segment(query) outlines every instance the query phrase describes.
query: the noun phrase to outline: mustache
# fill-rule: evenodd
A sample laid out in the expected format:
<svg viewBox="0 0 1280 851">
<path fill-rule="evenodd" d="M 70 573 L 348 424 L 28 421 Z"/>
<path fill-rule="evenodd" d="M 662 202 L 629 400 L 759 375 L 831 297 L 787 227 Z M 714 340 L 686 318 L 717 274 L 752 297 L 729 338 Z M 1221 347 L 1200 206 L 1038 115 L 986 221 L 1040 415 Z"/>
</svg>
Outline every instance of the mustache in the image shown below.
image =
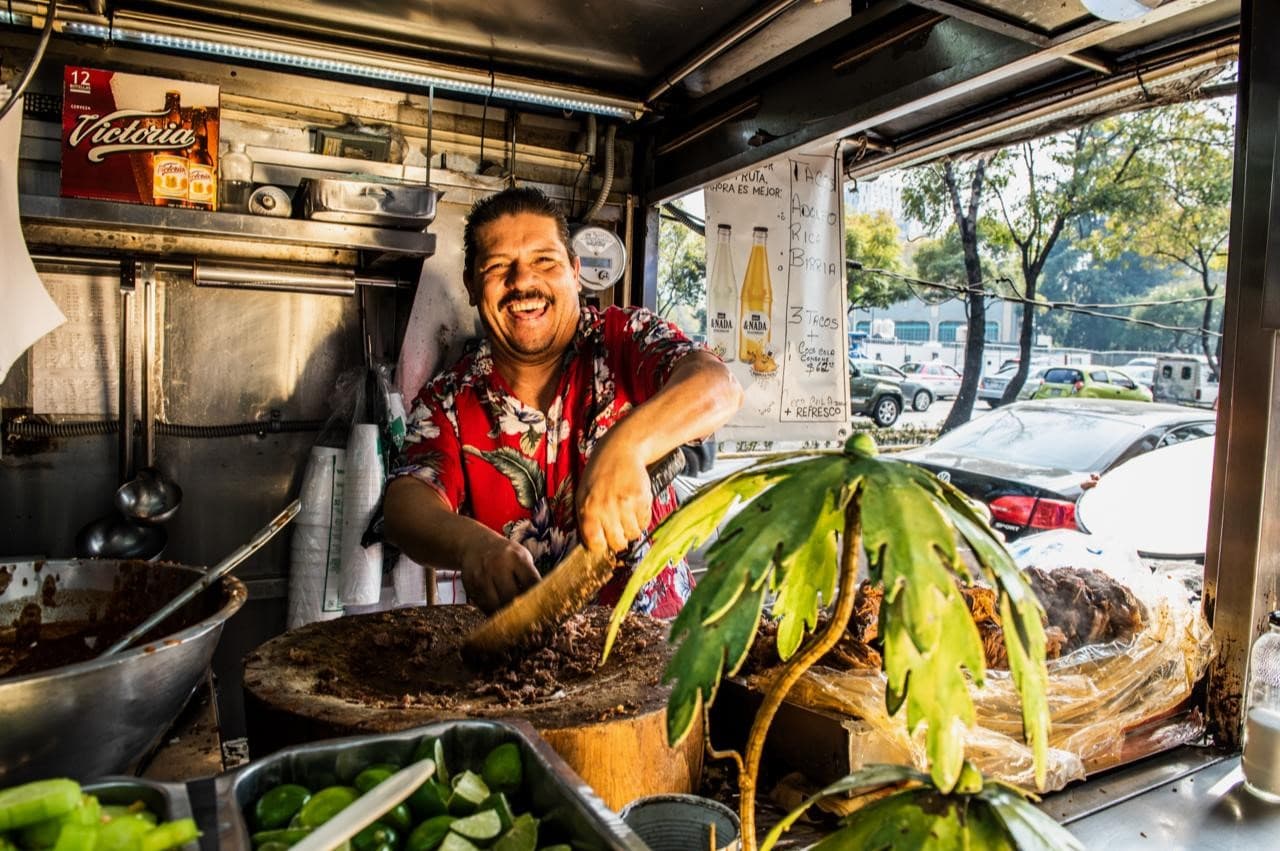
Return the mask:
<svg viewBox="0 0 1280 851">
<path fill-rule="evenodd" d="M 539 298 L 544 300 L 550 305 L 554 305 L 556 300 L 553 295 L 542 291 L 536 288 L 527 288 L 519 290 L 513 291 L 504 296 L 498 304 L 498 308 L 502 309 L 515 302 L 526 299 Z"/>
</svg>

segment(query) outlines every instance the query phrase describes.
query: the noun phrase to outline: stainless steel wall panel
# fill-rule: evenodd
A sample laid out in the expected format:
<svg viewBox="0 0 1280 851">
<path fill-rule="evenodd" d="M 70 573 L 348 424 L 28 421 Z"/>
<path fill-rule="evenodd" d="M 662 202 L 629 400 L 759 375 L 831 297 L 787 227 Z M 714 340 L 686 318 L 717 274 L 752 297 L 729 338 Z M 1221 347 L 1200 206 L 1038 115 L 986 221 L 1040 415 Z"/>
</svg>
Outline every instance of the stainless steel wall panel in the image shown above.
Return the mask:
<svg viewBox="0 0 1280 851">
<path fill-rule="evenodd" d="M 161 397 L 165 419 L 177 423 L 204 424 L 233 423 L 265 418 L 273 408 L 289 419 L 326 418 L 333 381 L 343 368 L 361 363 L 359 320 L 354 298 L 241 290 L 229 291 L 193 287 L 189 278 L 170 276 L 165 288 L 167 305 L 161 347 L 165 366 Z"/>
</svg>

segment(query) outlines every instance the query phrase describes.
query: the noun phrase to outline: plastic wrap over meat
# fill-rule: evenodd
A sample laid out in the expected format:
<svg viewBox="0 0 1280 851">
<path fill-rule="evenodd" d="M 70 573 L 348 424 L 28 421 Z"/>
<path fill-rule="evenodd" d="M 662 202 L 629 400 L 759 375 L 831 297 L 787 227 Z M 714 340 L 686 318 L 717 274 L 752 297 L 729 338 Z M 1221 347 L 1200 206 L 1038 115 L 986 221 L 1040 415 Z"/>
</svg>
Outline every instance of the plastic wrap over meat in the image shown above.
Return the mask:
<svg viewBox="0 0 1280 851">
<path fill-rule="evenodd" d="M 1129 732 L 1142 725 L 1145 740 L 1167 747 L 1194 740 L 1204 732 L 1199 718 L 1173 713 L 1204 674 L 1213 652 L 1210 628 L 1180 582 L 1152 575 L 1135 556 L 1082 567 L 1041 558 L 1033 567 L 1021 561 L 1047 612 L 1048 687 L 1051 722 L 1047 790 L 1059 789 L 1094 768 L 1119 762 Z M 885 708 L 885 682 L 875 648 L 865 644 L 875 639 L 880 591 L 865 584 L 859 591 L 853 623 L 839 646 L 801 679 L 789 694 L 791 702 L 857 717 L 900 752 L 902 760 L 925 769 L 924 729 L 908 737 L 903 714 L 889 718 Z M 981 587 L 964 590 L 987 652 L 986 686 L 971 688 L 979 723 L 965 732 L 967 755 L 986 774 L 1034 789 L 1032 753 L 1023 741 L 1019 698 L 1006 669 L 1001 625 L 993 591 Z M 765 656 L 777 654 L 771 641 L 766 648 L 754 647 L 748 668 L 751 686 L 764 690 L 778 669 L 763 667 Z"/>
</svg>

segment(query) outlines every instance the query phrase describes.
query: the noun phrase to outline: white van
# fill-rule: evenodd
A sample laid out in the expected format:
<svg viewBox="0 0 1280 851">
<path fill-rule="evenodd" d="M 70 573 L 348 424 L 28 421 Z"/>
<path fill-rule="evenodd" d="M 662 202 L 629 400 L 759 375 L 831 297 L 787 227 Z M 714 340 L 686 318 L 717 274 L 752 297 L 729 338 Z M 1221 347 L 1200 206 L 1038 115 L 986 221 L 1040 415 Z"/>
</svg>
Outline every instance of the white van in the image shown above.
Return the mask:
<svg viewBox="0 0 1280 851">
<path fill-rule="evenodd" d="M 1154 374 L 1153 391 L 1154 401 L 1210 407 L 1216 402 L 1219 388 L 1218 376 L 1212 372 L 1203 358 L 1190 355 L 1175 355 L 1157 357 Z"/>
</svg>

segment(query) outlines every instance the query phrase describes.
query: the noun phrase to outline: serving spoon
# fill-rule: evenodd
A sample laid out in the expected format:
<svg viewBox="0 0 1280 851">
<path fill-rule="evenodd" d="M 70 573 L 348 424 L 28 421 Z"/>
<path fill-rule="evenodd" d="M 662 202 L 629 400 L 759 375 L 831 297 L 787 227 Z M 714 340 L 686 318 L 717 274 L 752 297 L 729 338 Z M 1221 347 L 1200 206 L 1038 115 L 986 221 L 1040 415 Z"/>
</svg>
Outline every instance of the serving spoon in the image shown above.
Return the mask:
<svg viewBox="0 0 1280 851">
<path fill-rule="evenodd" d="M 264 545 L 291 521 L 300 512 L 301 500 L 295 499 L 265 527 L 258 531 L 250 541 L 230 554 L 161 608 L 101 653 L 98 658 L 110 656 L 126 648 L 204 590 L 210 587 Z"/>
</svg>

